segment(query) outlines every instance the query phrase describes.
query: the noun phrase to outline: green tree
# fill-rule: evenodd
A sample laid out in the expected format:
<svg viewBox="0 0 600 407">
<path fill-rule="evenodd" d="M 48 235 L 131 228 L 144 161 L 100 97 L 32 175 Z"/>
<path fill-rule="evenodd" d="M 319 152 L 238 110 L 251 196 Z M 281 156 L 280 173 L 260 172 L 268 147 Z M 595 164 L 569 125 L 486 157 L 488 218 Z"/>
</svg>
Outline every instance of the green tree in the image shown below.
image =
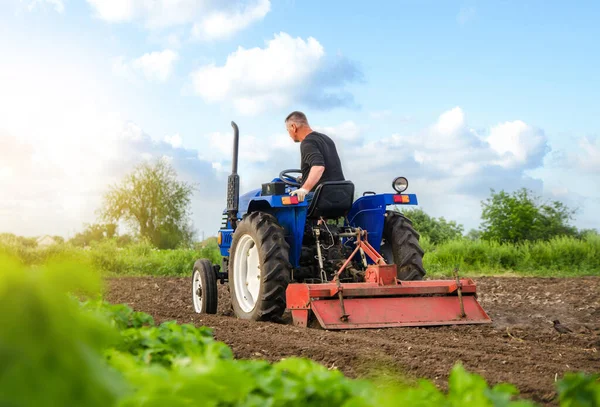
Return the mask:
<svg viewBox="0 0 600 407">
<path fill-rule="evenodd" d="M 454 221 L 447 221 L 444 217 L 436 218 L 432 217 L 419 208 L 415 209 L 408 209 L 403 212 L 412 222 L 414 227 L 418 233 L 424 236 L 427 236 L 433 244 L 439 244 L 449 240 L 455 239 L 462 236 L 463 226 L 458 224 Z"/>
<path fill-rule="evenodd" d="M 595 229 L 580 229 L 577 234 L 577 236 L 581 239 L 583 239 L 600 235 L 600 233 Z"/>
<path fill-rule="evenodd" d="M 161 249 L 168 249 L 190 243 L 194 234 L 189 221 L 189 208 L 194 187 L 178 180 L 176 173 L 170 165 L 162 159 L 151 163 L 145 162 L 139 165 L 117 185 L 112 186 L 104 198 L 104 205 L 100 212 L 103 219 L 112 222 L 124 221 L 143 238 L 147 239 L 155 246 Z"/>
<path fill-rule="evenodd" d="M 84 247 L 89 245 L 95 241 L 101 241 L 107 239 L 111 239 L 116 237 L 117 227 L 116 223 L 106 223 L 104 224 L 87 224 L 82 232 L 76 234 L 69 242 L 76 246 Z"/>
<path fill-rule="evenodd" d="M 471 230 L 467 233 L 466 238 L 473 241 L 478 240 L 481 238 L 481 230 L 477 229 L 469 229 Z"/>
<path fill-rule="evenodd" d="M 61 244 L 65 242 L 65 241 L 64 237 L 56 235 L 51 237 L 57 242 Z"/>
<path fill-rule="evenodd" d="M 36 238 L 29 238 L 15 235 L 11 233 L 0 233 L 0 244 L 11 245 L 18 245 L 29 248 L 36 248 L 37 244 Z"/>
<path fill-rule="evenodd" d="M 497 193 L 491 189 L 491 197 L 482 202 L 482 239 L 514 243 L 524 241 L 547 240 L 553 237 L 563 235 L 576 237 L 577 229 L 569 224 L 576 211 L 570 209 L 560 201 L 543 201 L 528 190 L 523 188 L 511 194 L 501 191 Z"/>
</svg>

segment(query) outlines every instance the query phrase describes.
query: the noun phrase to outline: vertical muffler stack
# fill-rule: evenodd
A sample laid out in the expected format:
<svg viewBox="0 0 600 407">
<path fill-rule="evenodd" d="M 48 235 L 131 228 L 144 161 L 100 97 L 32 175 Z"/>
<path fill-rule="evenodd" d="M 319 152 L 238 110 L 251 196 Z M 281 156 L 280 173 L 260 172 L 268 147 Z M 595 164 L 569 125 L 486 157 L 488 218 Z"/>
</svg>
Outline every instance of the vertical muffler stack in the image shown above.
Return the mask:
<svg viewBox="0 0 600 407">
<path fill-rule="evenodd" d="M 234 130 L 233 152 L 232 163 L 232 172 L 228 177 L 227 200 L 227 207 L 228 219 L 231 223 L 232 229 L 236 228 L 238 208 L 239 206 L 239 175 L 237 174 L 238 164 L 239 130 L 237 124 L 232 121 L 231 124 Z"/>
</svg>

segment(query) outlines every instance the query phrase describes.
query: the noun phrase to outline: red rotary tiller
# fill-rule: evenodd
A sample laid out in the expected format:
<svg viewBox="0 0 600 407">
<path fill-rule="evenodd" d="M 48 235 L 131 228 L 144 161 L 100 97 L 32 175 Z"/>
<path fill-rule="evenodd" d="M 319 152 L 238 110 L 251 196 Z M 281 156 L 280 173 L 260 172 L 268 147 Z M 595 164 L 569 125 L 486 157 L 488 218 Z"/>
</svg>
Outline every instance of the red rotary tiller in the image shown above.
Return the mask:
<svg viewBox="0 0 600 407">
<path fill-rule="evenodd" d="M 316 284 L 290 284 L 286 291 L 287 307 L 291 312 L 294 324 L 300 326 L 307 326 L 310 312 L 314 314 L 322 327 L 326 329 L 345 329 L 468 324 L 484 324 L 492 321 L 476 300 L 476 285 L 472 279 L 459 279 L 457 274 L 454 280 L 399 281 L 397 277 L 397 265 L 387 264 L 383 258 L 367 241 L 367 231 L 356 229 L 356 247 L 337 272 L 333 282 Z M 359 252 L 366 267 L 365 282 L 353 283 L 341 283 L 339 278 L 350 262 Z M 375 263 L 367 266 L 365 254 Z"/>
</svg>

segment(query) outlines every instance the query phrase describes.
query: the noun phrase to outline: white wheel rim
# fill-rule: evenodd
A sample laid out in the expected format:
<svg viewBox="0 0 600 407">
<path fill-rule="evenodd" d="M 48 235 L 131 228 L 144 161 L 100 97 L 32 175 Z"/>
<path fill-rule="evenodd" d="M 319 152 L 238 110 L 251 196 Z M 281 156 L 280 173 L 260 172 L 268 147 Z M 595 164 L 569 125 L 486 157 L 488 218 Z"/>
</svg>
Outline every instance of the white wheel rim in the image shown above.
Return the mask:
<svg viewBox="0 0 600 407">
<path fill-rule="evenodd" d="M 194 308 L 196 313 L 202 313 L 203 297 L 201 293 L 202 289 L 202 285 L 200 271 L 196 270 L 193 275 L 193 300 Z"/>
<path fill-rule="evenodd" d="M 257 246 L 251 236 L 246 234 L 241 237 L 236 247 L 233 271 L 234 275 L 234 284 L 236 299 L 242 310 L 247 313 L 252 311 L 256 305 L 259 296 L 261 275 L 259 255 Z"/>
</svg>

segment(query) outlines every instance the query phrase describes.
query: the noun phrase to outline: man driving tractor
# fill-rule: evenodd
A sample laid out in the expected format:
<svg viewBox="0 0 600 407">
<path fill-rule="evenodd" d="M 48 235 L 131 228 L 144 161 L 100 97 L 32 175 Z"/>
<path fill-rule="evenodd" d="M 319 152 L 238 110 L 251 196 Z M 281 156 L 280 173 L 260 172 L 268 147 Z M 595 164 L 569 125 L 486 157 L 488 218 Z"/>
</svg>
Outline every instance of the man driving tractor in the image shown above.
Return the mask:
<svg viewBox="0 0 600 407">
<path fill-rule="evenodd" d="M 304 113 L 298 111 L 294 111 L 288 115 L 285 121 L 287 131 L 294 142 L 300 142 L 301 158 L 301 170 L 302 174 L 301 178 L 302 186 L 296 190 L 292 191 L 290 195 L 297 195 L 300 202 L 304 201 L 307 196 L 309 200 L 312 196 L 312 191 L 319 185 L 324 182 L 331 181 L 341 181 L 345 180 L 340 161 L 335 144 L 331 138 L 324 134 L 312 130 Z"/>
<path fill-rule="evenodd" d="M 238 158 L 239 130 L 234 121 L 232 172 L 228 179 L 226 208 L 221 214 L 223 220 L 217 238 L 221 259 L 221 266 L 204 257 L 194 263 L 192 292 L 195 312 L 216 314 L 218 301 L 217 281 L 229 284 L 232 312 L 240 319 L 270 321 L 278 321 L 288 309 L 295 326 L 307 327 L 315 318 L 324 329 L 348 329 L 491 323 L 490 319 L 477 301 L 475 283 L 469 279 L 420 282 L 426 274 L 423 264 L 423 250 L 411 221 L 400 212 L 387 207 L 398 205 L 417 205 L 416 194 L 405 194 L 409 182 L 403 177 L 395 177 L 392 182 L 394 193 L 364 193 L 356 199 L 354 183 L 344 179 L 342 168 L 334 142 L 326 135 L 313 131 L 303 113 L 293 112 L 284 120 L 290 137 L 301 144 L 301 169 L 282 170 L 277 178 L 239 196 Z M 301 174 L 301 181 L 288 174 Z M 288 194 L 291 189 L 294 196 L 292 200 Z"/>
</svg>

